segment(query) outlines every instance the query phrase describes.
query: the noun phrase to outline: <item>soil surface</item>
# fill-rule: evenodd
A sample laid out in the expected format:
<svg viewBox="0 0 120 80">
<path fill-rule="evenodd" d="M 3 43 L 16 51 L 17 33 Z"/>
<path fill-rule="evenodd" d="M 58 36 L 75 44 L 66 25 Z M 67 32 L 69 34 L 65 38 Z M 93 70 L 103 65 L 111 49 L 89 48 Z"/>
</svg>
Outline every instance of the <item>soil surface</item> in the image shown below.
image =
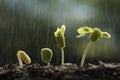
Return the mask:
<svg viewBox="0 0 120 80">
<path fill-rule="evenodd" d="M 46 66 L 42 66 L 39 64 L 24 65 L 21 69 L 18 65 L 19 64 L 7 64 L 4 66 L 0 67 L 0 80 L 120 80 L 120 63 L 104 63 L 100 61 L 99 63 L 94 65 L 93 64 L 89 64 L 85 65 L 83 68 L 81 68 L 75 64 L 69 63 L 65 63 L 64 65 L 56 66 L 49 66 L 51 67 Z"/>
</svg>

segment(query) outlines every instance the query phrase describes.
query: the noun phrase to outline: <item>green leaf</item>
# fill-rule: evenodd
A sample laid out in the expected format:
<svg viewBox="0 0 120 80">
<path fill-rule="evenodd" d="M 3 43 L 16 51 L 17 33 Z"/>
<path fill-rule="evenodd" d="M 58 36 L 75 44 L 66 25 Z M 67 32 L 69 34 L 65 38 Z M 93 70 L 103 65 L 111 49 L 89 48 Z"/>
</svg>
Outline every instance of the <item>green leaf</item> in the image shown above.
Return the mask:
<svg viewBox="0 0 120 80">
<path fill-rule="evenodd" d="M 93 32 L 93 29 L 91 27 L 85 26 L 83 27 L 82 27 L 78 29 L 77 28 L 77 32 L 81 35 L 76 36 L 77 38 L 86 36 L 86 34 Z"/>
<path fill-rule="evenodd" d="M 58 33 L 60 30 L 61 29 L 57 28 L 56 32 L 54 32 L 55 37 L 57 37 Z"/>
<path fill-rule="evenodd" d="M 64 36 L 64 34 L 66 29 L 65 25 L 62 25 L 61 27 L 61 31 Z"/>
<path fill-rule="evenodd" d="M 86 34 L 84 34 L 76 36 L 76 38 L 84 37 Z"/>
<path fill-rule="evenodd" d="M 111 35 L 107 32 L 102 32 L 103 37 L 107 38 L 107 39 L 111 38 Z"/>
</svg>

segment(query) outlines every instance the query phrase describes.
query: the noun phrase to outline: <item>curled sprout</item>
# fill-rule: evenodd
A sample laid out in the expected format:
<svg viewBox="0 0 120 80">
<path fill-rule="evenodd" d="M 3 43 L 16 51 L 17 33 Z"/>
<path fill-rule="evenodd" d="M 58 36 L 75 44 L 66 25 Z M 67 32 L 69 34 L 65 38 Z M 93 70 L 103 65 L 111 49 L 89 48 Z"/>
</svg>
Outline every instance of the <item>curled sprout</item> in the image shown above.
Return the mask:
<svg viewBox="0 0 120 80">
<path fill-rule="evenodd" d="M 23 51 L 18 51 L 17 54 L 18 61 L 20 66 L 21 66 L 23 65 L 22 61 L 27 64 L 30 64 L 31 62 L 31 60 L 29 56 Z"/>
<path fill-rule="evenodd" d="M 89 34 L 89 38 L 90 40 L 82 55 L 81 63 L 81 67 L 83 67 L 84 63 L 88 50 L 90 47 L 93 41 L 94 42 L 95 42 L 99 40 L 104 37 L 105 38 L 110 39 L 111 37 L 111 35 L 107 32 L 103 32 L 98 28 L 93 28 L 85 26 L 80 28 L 76 31 L 81 35 L 76 36 L 77 38 L 82 37 L 83 37 L 87 34 Z"/>
<path fill-rule="evenodd" d="M 52 50 L 48 48 L 44 48 L 42 49 L 41 50 L 41 59 L 45 64 L 46 62 L 49 67 L 50 65 L 50 64 L 53 54 Z"/>
<path fill-rule="evenodd" d="M 66 25 L 62 25 L 61 28 L 57 28 L 56 32 L 54 32 L 55 38 L 56 38 L 57 46 L 57 47 L 61 49 L 62 57 L 61 65 L 62 64 L 64 64 L 64 54 L 65 42 L 65 37 L 64 36 L 66 27 L 64 26 Z"/>
</svg>

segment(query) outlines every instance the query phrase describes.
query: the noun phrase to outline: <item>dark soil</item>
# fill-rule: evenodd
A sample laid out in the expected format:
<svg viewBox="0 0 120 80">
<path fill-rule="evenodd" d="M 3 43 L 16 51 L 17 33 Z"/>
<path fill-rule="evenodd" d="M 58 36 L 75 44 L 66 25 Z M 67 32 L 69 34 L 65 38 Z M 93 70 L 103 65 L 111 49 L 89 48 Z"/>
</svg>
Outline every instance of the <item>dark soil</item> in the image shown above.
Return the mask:
<svg viewBox="0 0 120 80">
<path fill-rule="evenodd" d="M 17 64 L 8 64 L 4 66 L 0 67 L 0 80 L 120 80 L 120 63 L 107 63 L 99 62 L 99 63 L 95 65 L 91 64 L 89 64 L 85 65 L 82 69 L 78 66 L 76 64 L 66 63 L 64 65 L 56 66 L 49 66 L 51 67 L 45 66 L 41 66 L 38 64 L 36 64 L 26 65 L 22 67 L 24 68 L 20 68 Z"/>
</svg>

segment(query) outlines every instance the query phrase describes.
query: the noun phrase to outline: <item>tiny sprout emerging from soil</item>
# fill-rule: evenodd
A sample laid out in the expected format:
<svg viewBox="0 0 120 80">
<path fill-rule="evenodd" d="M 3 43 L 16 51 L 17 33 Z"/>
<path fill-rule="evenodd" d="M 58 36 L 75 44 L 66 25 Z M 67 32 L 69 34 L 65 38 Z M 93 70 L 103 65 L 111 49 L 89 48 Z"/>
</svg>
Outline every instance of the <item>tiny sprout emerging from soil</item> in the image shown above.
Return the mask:
<svg viewBox="0 0 120 80">
<path fill-rule="evenodd" d="M 20 66 L 24 66 L 23 65 L 22 61 L 27 64 L 30 64 L 31 62 L 31 60 L 29 56 L 23 51 L 18 51 L 17 54 L 18 61 Z"/>
<path fill-rule="evenodd" d="M 64 35 L 66 27 L 64 26 L 66 25 L 62 25 L 61 28 L 57 28 L 56 32 L 54 32 L 55 37 L 55 39 L 56 37 L 57 47 L 61 49 L 62 59 L 61 60 L 61 64 L 64 64 L 64 53 L 65 43 L 65 39 Z"/>
<path fill-rule="evenodd" d="M 104 37 L 105 38 L 109 39 L 110 37 L 111 39 L 111 35 L 107 32 L 103 32 L 98 28 L 93 28 L 85 26 L 80 28 L 76 31 L 81 35 L 76 36 L 78 37 L 76 38 L 87 36 L 85 35 L 89 33 L 90 34 L 89 37 L 90 40 L 87 46 L 82 55 L 81 63 L 81 67 L 83 67 L 86 56 L 89 48 L 93 41 L 94 42 L 95 42 Z"/>
<path fill-rule="evenodd" d="M 48 48 L 44 48 L 42 49 L 41 50 L 41 59 L 45 64 L 46 62 L 49 67 L 50 65 L 50 64 L 53 54 L 52 50 Z"/>
</svg>

